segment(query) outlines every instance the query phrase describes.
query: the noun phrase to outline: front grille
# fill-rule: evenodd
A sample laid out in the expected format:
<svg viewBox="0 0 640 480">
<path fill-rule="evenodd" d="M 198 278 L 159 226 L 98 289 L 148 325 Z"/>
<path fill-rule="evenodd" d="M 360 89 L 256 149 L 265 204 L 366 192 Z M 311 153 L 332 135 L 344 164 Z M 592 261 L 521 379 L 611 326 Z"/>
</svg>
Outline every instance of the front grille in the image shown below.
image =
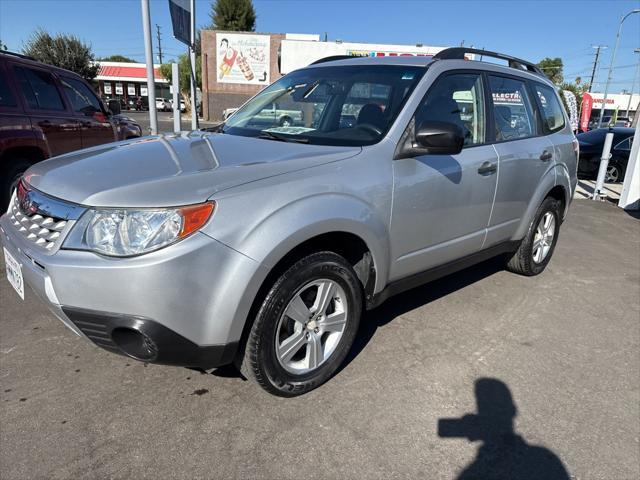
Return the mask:
<svg viewBox="0 0 640 480">
<path fill-rule="evenodd" d="M 62 232 L 67 224 L 67 220 L 37 213 L 30 215 L 21 212 L 19 206 L 18 197 L 14 196 L 11 203 L 11 207 L 9 211 L 10 220 L 18 232 L 38 246 L 48 251 L 52 251 L 60 239 Z"/>
</svg>

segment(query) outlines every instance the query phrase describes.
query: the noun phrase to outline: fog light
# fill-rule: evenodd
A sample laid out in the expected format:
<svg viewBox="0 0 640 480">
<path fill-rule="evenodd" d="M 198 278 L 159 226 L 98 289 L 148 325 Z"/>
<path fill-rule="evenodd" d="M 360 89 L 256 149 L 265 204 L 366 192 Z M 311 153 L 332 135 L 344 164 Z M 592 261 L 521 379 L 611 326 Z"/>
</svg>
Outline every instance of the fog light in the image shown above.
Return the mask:
<svg viewBox="0 0 640 480">
<path fill-rule="evenodd" d="M 115 329 L 111 332 L 111 336 L 114 342 L 124 353 L 135 359 L 148 362 L 156 359 L 158 353 L 158 349 L 152 339 L 140 331 L 129 328 L 124 328 L 120 327 Z"/>
</svg>

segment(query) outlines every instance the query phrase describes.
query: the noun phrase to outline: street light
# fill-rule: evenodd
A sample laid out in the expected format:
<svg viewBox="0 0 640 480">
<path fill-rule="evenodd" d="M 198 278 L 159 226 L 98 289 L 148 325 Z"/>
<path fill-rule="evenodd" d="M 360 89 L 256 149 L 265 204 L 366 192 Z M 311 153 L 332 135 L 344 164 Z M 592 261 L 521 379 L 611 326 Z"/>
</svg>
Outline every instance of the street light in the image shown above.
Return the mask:
<svg viewBox="0 0 640 480">
<path fill-rule="evenodd" d="M 631 88 L 630 95 L 626 111 L 626 115 L 625 115 L 628 119 L 629 115 L 629 112 L 634 92 L 636 81 L 640 73 L 640 59 L 636 68 L 636 72 L 634 76 L 633 81 Z M 636 48 L 635 50 L 634 48 L 634 53 L 640 53 L 640 48 Z M 636 109 L 636 113 L 635 116 L 639 115 L 638 114 L 639 107 L 637 105 Z"/>
<path fill-rule="evenodd" d="M 629 16 L 636 13 L 640 13 L 640 7 L 631 11 L 625 15 L 621 18 L 616 38 L 615 46 L 613 51 L 606 84 L 604 94 L 602 105 L 600 112 L 599 120 L 598 124 L 598 128 L 602 128 L 602 123 L 605 107 L 606 109 L 606 102 L 608 91 L 609 86 L 612 78 L 612 72 L 615 61 L 616 54 L 619 44 L 620 37 L 623 23 Z"/>
</svg>

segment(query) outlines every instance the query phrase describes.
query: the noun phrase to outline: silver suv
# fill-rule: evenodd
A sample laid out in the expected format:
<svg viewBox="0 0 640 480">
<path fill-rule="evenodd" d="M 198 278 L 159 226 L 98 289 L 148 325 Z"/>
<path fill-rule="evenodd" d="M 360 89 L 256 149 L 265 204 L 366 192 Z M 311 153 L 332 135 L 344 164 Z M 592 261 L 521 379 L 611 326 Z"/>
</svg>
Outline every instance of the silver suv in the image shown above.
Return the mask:
<svg viewBox="0 0 640 480">
<path fill-rule="evenodd" d="M 38 295 L 71 330 L 107 350 L 147 362 L 210 368 L 234 362 L 243 374 L 277 396 L 300 395 L 322 384 L 340 367 L 354 340 L 363 310 L 374 308 L 389 296 L 495 255 L 504 255 L 508 270 L 529 276 L 541 273 L 549 262 L 576 185 L 577 144 L 553 84 L 534 66 L 525 61 L 490 52 L 456 48 L 428 57 L 330 59 L 286 75 L 251 99 L 216 131 L 153 136 L 86 149 L 37 164 L 25 173 L 0 224 L 8 278 L 25 302 Z M 281 101 L 302 112 L 302 125 L 286 126 L 253 121 L 268 105 Z M 479 53 L 505 59 L 509 66 L 466 60 L 466 56 Z"/>
</svg>

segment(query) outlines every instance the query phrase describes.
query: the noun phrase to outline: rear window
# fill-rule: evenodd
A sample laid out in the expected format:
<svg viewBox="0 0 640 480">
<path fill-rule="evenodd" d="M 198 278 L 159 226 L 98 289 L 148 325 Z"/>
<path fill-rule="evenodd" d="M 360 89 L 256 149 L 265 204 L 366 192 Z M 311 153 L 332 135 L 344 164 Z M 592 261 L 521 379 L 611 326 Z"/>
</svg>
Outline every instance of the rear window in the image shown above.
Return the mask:
<svg viewBox="0 0 640 480">
<path fill-rule="evenodd" d="M 13 94 L 9 88 L 7 80 L 4 75 L 0 75 L 0 106 L 13 107 L 17 105 L 16 100 Z"/>
<path fill-rule="evenodd" d="M 558 131 L 564 127 L 564 116 L 563 109 L 558 99 L 556 92 L 551 88 L 547 86 L 535 83 L 534 88 L 539 98 L 542 109 L 542 119 L 547 128 L 551 132 Z"/>
<path fill-rule="evenodd" d="M 496 136 L 496 141 L 507 141 L 530 137 L 536 135 L 536 122 L 533 108 L 524 82 L 516 79 L 494 76 L 489 76 L 489 84 L 493 102 Z"/>
<path fill-rule="evenodd" d="M 34 109 L 64 111 L 65 107 L 52 75 L 43 71 L 20 67 L 15 67 L 16 77 L 18 80 L 20 88 L 30 109 Z"/>
</svg>

